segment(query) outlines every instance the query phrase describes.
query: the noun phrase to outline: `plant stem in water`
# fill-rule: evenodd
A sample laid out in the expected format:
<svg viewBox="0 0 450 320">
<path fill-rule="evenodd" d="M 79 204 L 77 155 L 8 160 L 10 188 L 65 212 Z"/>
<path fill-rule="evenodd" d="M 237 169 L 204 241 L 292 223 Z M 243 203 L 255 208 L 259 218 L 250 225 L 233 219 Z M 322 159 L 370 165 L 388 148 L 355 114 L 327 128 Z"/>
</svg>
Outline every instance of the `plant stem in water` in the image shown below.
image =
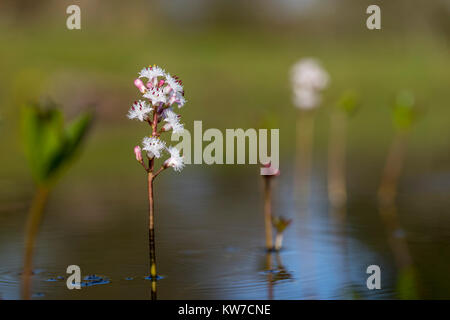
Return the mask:
<svg viewBox="0 0 450 320">
<path fill-rule="evenodd" d="M 25 238 L 25 244 L 24 267 L 22 278 L 22 295 L 23 299 L 30 299 L 31 285 L 32 265 L 32 261 L 35 241 L 38 230 L 42 220 L 43 214 L 48 199 L 49 191 L 49 187 L 40 185 L 42 186 L 38 186 L 37 190 L 32 202 L 29 212 L 26 225 Z"/>
<path fill-rule="evenodd" d="M 266 246 L 267 250 L 272 250 L 273 248 L 272 237 L 272 223 L 271 200 L 271 177 L 269 176 L 263 176 L 264 182 L 264 208 L 265 224 Z"/>
<path fill-rule="evenodd" d="M 153 183 L 153 174 L 149 171 L 148 178 L 148 185 L 149 207 L 149 243 L 150 265 L 150 274 L 151 278 L 156 279 L 156 260 L 155 241 L 154 218 L 154 206 Z"/>
</svg>

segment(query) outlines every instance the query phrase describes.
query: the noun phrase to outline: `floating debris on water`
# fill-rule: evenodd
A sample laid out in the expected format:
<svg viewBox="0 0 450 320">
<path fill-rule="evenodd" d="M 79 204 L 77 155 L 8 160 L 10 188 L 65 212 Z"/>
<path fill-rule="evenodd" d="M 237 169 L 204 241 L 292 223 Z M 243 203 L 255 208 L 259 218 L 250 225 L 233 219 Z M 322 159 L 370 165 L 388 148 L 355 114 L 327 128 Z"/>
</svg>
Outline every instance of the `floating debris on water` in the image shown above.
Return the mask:
<svg viewBox="0 0 450 320">
<path fill-rule="evenodd" d="M 148 276 L 144 277 L 145 280 L 160 280 L 164 278 L 165 277 L 157 275 L 156 278 L 157 279 L 155 279 L 151 276 Z"/>
<path fill-rule="evenodd" d="M 85 280 L 81 282 L 81 287 L 87 287 L 97 285 L 108 284 L 112 282 L 106 277 L 100 276 L 93 274 L 94 275 L 89 275 L 84 277 L 83 280 Z"/>
</svg>

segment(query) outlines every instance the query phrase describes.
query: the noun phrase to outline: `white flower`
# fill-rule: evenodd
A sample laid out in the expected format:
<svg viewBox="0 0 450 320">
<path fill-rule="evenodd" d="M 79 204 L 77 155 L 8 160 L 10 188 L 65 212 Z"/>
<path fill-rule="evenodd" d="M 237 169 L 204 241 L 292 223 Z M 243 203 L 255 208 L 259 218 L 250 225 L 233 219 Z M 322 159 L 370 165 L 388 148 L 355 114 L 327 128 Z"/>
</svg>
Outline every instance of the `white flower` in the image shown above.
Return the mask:
<svg viewBox="0 0 450 320">
<path fill-rule="evenodd" d="M 149 118 L 149 114 L 152 112 L 152 108 L 144 101 L 139 101 L 134 103 L 128 112 L 127 117 L 130 119 L 137 119 L 140 121 L 145 121 Z"/>
<path fill-rule="evenodd" d="M 165 71 L 161 68 L 158 66 L 155 65 L 152 67 L 143 68 L 139 73 L 139 78 L 146 78 L 150 81 L 152 81 L 154 78 L 161 77 L 165 76 Z"/>
<path fill-rule="evenodd" d="M 173 77 L 169 74 L 167 74 L 166 77 L 166 81 L 167 87 L 168 87 L 174 91 L 176 93 L 183 93 L 183 87 L 180 83 L 180 80 L 178 80 Z M 169 91 L 170 93 L 170 90 Z"/>
<path fill-rule="evenodd" d="M 175 171 L 179 172 L 180 171 L 182 170 L 185 164 L 184 163 L 183 158 L 180 154 L 179 150 L 174 147 L 170 147 L 167 149 L 170 154 L 170 158 L 165 161 L 164 164 L 167 167 L 173 167 Z"/>
<path fill-rule="evenodd" d="M 179 108 L 183 107 L 186 102 L 186 100 L 183 95 L 182 93 L 174 93 L 168 100 L 168 105 L 172 106 L 174 103 L 178 104 L 178 108 Z"/>
<path fill-rule="evenodd" d="M 167 97 L 165 93 L 164 94 L 163 89 L 162 87 L 154 86 L 147 90 L 147 91 L 144 95 L 144 97 L 150 100 L 153 106 L 159 103 L 167 104 Z"/>
<path fill-rule="evenodd" d="M 311 109 L 315 107 L 320 103 L 321 99 L 319 93 L 315 90 L 303 88 L 295 90 L 293 100 L 294 105 L 302 109 Z"/>
<path fill-rule="evenodd" d="M 292 79 L 294 90 L 300 87 L 313 89 L 318 90 L 323 90 L 327 85 L 329 81 L 329 75 L 314 58 L 307 58 L 301 60 L 292 67 Z"/>
<path fill-rule="evenodd" d="M 184 129 L 183 125 L 179 121 L 179 116 L 174 112 L 170 109 L 166 109 L 164 112 L 164 121 L 167 122 L 163 127 L 165 131 L 173 130 L 173 133 L 180 133 L 184 131 Z"/>
<path fill-rule="evenodd" d="M 159 158 L 160 158 L 161 154 L 161 152 L 165 147 L 165 142 L 156 137 L 144 137 L 143 141 L 142 142 L 143 146 L 143 150 L 147 151 L 147 155 L 150 159 L 154 157 Z"/>
</svg>

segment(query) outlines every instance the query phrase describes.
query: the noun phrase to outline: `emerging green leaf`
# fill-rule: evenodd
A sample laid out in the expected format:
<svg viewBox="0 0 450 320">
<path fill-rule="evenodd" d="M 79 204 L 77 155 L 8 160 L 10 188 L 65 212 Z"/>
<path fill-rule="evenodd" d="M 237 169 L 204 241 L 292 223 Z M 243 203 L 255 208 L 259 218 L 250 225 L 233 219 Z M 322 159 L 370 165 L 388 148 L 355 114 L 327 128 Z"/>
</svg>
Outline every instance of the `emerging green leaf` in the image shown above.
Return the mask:
<svg viewBox="0 0 450 320">
<path fill-rule="evenodd" d="M 84 114 L 80 116 L 64 128 L 63 116 L 60 110 L 53 108 L 45 110 L 36 105 L 24 107 L 22 111 L 21 127 L 23 140 L 26 154 L 29 161 L 32 174 L 35 181 L 39 184 L 44 184 L 49 182 L 53 179 L 63 166 L 69 162 L 80 145 L 92 119 L 91 114 Z"/>
</svg>

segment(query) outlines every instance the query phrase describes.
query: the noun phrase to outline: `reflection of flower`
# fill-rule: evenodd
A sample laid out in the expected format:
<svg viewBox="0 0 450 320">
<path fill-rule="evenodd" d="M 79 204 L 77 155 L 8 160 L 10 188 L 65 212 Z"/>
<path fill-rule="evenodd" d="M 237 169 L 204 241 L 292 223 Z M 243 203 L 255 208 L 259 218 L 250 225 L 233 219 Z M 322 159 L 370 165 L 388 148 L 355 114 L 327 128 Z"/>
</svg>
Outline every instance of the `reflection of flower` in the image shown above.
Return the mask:
<svg viewBox="0 0 450 320">
<path fill-rule="evenodd" d="M 326 88 L 329 82 L 329 75 L 320 65 L 315 59 L 307 58 L 299 61 L 292 67 L 291 78 L 294 95 L 293 103 L 299 108 L 304 109 L 311 109 L 317 107 L 320 102 L 320 91 Z"/>
<path fill-rule="evenodd" d="M 142 142 L 143 146 L 143 150 L 147 151 L 147 156 L 151 159 L 155 157 L 159 159 L 161 155 L 161 151 L 165 148 L 165 142 L 160 139 L 157 137 L 145 137 Z"/>
<path fill-rule="evenodd" d="M 179 150 L 175 147 L 170 147 L 167 149 L 170 154 L 170 158 L 169 159 L 165 161 L 164 165 L 168 167 L 173 167 L 174 170 L 179 172 L 183 169 L 184 165 L 183 157 L 180 154 Z"/>
<path fill-rule="evenodd" d="M 145 101 L 137 101 L 139 102 L 134 102 L 127 115 L 128 119 L 137 119 L 140 121 L 144 121 L 148 120 L 149 114 L 153 111 Z"/>
</svg>

